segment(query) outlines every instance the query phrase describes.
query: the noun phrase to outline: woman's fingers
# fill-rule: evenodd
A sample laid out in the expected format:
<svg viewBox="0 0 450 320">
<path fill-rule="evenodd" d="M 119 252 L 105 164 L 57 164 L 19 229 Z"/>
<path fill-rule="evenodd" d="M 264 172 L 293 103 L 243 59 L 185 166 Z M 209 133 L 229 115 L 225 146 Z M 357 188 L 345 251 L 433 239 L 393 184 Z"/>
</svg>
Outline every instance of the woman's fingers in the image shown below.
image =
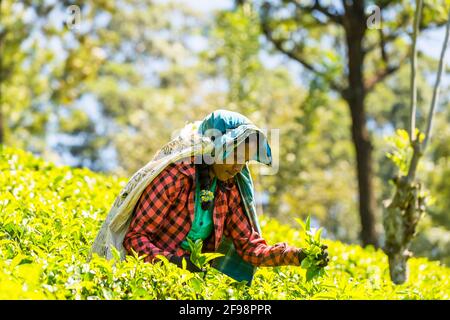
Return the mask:
<svg viewBox="0 0 450 320">
<path fill-rule="evenodd" d="M 322 252 L 319 256 L 320 259 L 324 260 L 328 257 L 328 253 L 329 252 L 326 251 Z"/>
<path fill-rule="evenodd" d="M 322 252 L 318 257 L 321 262 L 319 265 L 319 267 L 325 267 L 327 266 L 329 261 L 328 252 L 327 250 L 328 246 L 324 245 L 321 246 Z"/>
</svg>

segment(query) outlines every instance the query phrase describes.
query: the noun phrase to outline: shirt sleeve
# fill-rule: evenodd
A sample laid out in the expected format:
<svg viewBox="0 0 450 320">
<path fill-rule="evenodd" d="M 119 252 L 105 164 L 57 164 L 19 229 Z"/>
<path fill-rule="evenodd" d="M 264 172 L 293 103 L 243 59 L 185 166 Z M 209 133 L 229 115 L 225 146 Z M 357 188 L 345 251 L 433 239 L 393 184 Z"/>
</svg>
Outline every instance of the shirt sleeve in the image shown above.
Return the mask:
<svg viewBox="0 0 450 320">
<path fill-rule="evenodd" d="M 172 253 L 161 249 L 154 245 L 152 241 L 152 237 L 164 219 L 171 207 L 184 188 L 183 178 L 179 176 L 174 176 L 169 170 L 165 170 L 149 184 L 142 194 L 137 204 L 133 218 L 123 242 L 124 247 L 130 254 L 133 250 L 140 255 L 146 255 L 144 261 L 149 262 L 153 262 L 157 255 L 162 255 L 168 258 L 172 257 Z"/>
<path fill-rule="evenodd" d="M 231 192 L 231 196 L 229 202 L 230 211 L 226 219 L 225 236 L 231 237 L 237 251 L 244 261 L 248 262 L 256 266 L 270 266 L 293 265 L 299 265 L 298 253 L 299 249 L 290 246 L 285 243 L 278 243 L 272 246 L 267 244 L 266 242 L 252 226 L 242 207 L 242 201 L 239 192 L 235 188 L 236 192 Z"/>
</svg>

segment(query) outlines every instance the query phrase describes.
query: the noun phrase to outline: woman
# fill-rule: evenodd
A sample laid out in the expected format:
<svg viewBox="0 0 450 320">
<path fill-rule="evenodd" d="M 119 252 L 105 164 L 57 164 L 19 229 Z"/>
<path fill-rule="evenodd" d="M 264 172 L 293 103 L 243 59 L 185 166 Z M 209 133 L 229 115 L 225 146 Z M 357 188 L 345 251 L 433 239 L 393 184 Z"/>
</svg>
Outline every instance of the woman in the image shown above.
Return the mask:
<svg viewBox="0 0 450 320">
<path fill-rule="evenodd" d="M 183 257 L 186 261 L 188 270 L 201 271 L 190 261 L 188 239 L 195 241 L 199 239 L 204 241 L 203 252 L 222 252 L 224 256 L 213 261 L 212 266 L 239 281 L 244 280 L 250 285 L 256 266 L 299 265 L 305 256 L 301 249 L 289 246 L 285 243 L 280 243 L 270 246 L 262 239 L 255 208 L 253 186 L 247 163 L 251 159 L 271 166 L 271 151 L 265 136 L 249 119 L 237 113 L 224 110 L 217 110 L 206 117 L 198 126 L 187 126 L 179 136 L 159 151 L 152 161 L 136 173 L 118 197 L 95 242 L 92 251 L 110 258 L 113 246 L 123 255 L 134 252 L 145 256 L 145 262 L 156 262 L 158 254 L 164 256 L 181 268 Z M 328 263 L 326 247 L 321 258 L 323 267 Z"/>
</svg>

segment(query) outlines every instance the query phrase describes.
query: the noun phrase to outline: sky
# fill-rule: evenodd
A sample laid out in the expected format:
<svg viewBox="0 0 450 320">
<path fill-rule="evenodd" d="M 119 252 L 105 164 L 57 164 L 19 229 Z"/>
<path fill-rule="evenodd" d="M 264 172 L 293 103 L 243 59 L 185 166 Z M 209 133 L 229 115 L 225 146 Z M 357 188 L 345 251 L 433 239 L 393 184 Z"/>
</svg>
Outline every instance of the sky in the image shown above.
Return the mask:
<svg viewBox="0 0 450 320">
<path fill-rule="evenodd" d="M 233 8 L 233 1 L 231 0 L 187 0 L 181 1 L 183 0 L 178 0 L 179 2 L 183 2 L 193 8 L 201 12 L 208 13 L 209 13 L 215 10 L 220 10 Z"/>
</svg>

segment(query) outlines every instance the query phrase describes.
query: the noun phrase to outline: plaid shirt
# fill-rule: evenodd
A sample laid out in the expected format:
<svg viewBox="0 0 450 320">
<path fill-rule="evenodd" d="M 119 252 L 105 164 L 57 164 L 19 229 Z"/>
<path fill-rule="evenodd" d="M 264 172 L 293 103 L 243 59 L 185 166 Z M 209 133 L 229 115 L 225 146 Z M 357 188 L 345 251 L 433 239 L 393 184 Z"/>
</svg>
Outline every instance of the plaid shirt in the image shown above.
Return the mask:
<svg viewBox="0 0 450 320">
<path fill-rule="evenodd" d="M 169 258 L 173 255 L 180 256 L 190 253 L 181 248 L 181 243 L 187 236 L 194 218 L 195 172 L 195 165 L 191 163 L 179 162 L 168 165 L 147 187 L 142 194 L 135 208 L 132 220 L 123 242 L 124 247 L 130 254 L 132 249 L 140 255 L 146 254 L 145 262 L 153 262 L 157 254 Z M 285 243 L 280 243 L 270 246 L 252 227 L 243 209 L 241 197 L 235 182 L 224 183 L 219 181 L 215 195 L 213 215 L 214 231 L 209 238 L 204 241 L 204 252 L 213 252 L 217 250 L 223 235 L 232 239 L 237 252 L 244 260 L 255 266 L 299 265 L 297 254 L 299 249 L 289 246 Z"/>
</svg>

